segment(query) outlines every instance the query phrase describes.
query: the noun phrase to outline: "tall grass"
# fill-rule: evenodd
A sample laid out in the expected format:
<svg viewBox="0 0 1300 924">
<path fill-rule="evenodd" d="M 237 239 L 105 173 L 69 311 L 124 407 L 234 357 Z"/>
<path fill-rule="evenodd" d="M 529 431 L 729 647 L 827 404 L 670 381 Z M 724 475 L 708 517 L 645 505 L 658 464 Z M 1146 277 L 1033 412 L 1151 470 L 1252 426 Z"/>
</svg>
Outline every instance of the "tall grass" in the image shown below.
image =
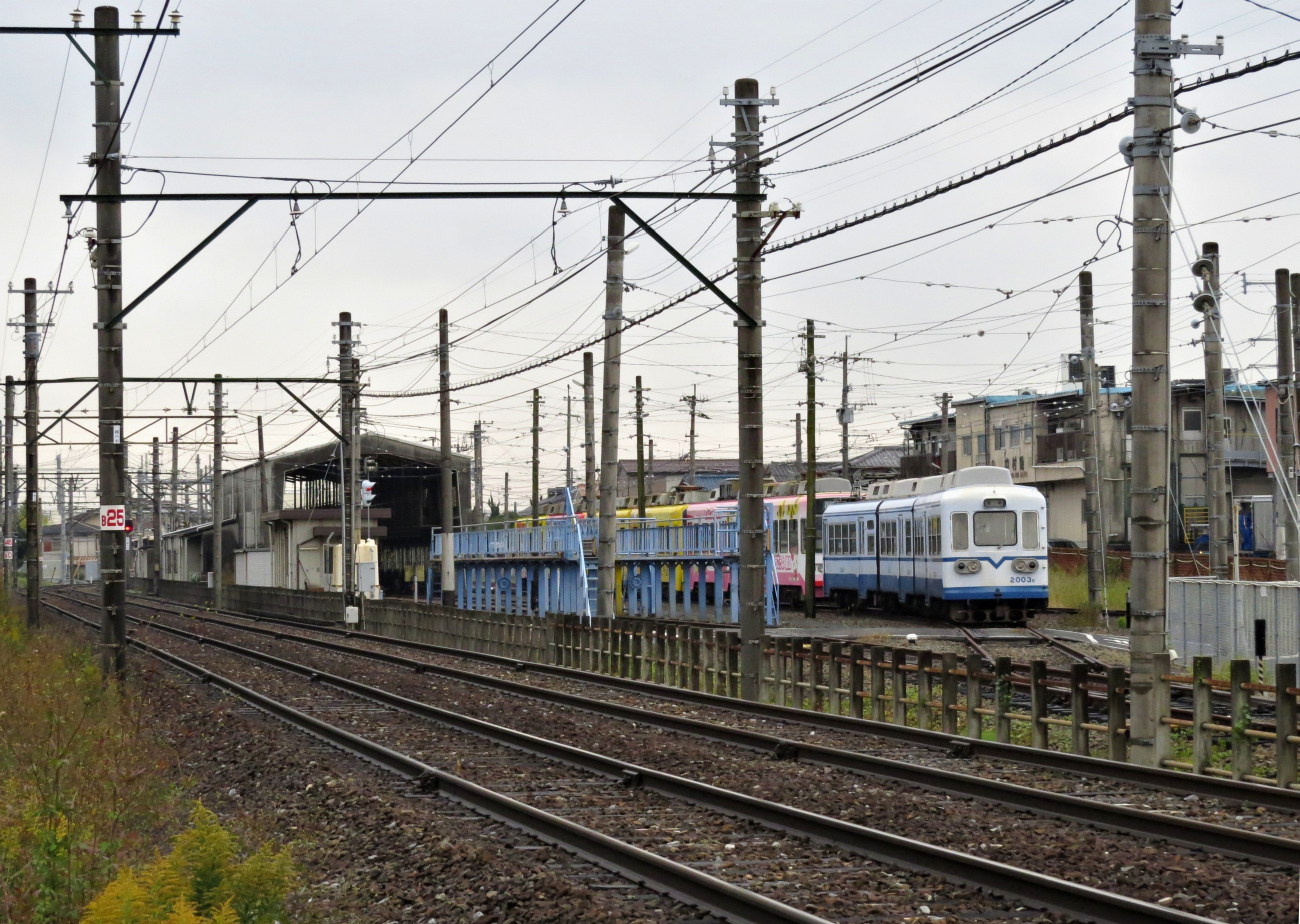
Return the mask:
<svg viewBox="0 0 1300 924">
<path fill-rule="evenodd" d="M 1088 577 L 1086 569 L 1068 570 L 1054 564 L 1049 567 L 1049 606 L 1077 610 L 1081 615 L 1094 618 L 1103 615 L 1089 602 L 1088 587 Z M 1106 586 L 1107 609 L 1124 610 L 1129 586 L 1129 580 L 1119 574 L 1118 561 L 1109 562 Z"/>
<path fill-rule="evenodd" d="M 172 794 L 163 771 L 168 763 L 164 749 L 143 732 L 141 705 L 114 684 L 102 684 L 91 650 L 51 631 L 28 633 L 5 601 L 0 599 L 0 782 L 0 920 L 58 924 L 76 921 L 86 903 L 114 874 L 119 863 L 143 854 L 161 821 L 170 814 Z"/>
</svg>

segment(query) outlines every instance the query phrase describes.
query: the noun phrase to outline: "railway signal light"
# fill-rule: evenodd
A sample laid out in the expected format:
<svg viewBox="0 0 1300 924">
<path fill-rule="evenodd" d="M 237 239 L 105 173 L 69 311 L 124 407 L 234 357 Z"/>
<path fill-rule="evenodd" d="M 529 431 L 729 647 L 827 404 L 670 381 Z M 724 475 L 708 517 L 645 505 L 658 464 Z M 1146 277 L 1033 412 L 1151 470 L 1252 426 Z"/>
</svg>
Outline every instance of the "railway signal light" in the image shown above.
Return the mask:
<svg viewBox="0 0 1300 924">
<path fill-rule="evenodd" d="M 375 482 L 363 479 L 361 482 L 361 503 L 363 507 L 370 507 L 374 499 L 374 490 Z"/>
</svg>

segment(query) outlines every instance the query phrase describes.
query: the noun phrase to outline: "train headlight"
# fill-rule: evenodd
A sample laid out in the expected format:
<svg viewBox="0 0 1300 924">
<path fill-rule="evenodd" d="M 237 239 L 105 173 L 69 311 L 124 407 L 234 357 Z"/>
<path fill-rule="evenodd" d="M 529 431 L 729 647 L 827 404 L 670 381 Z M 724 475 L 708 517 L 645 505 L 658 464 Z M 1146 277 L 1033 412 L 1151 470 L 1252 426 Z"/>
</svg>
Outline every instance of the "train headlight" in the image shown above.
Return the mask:
<svg viewBox="0 0 1300 924">
<path fill-rule="evenodd" d="M 955 563 L 955 569 L 958 574 L 974 574 L 980 571 L 982 566 L 978 559 L 958 559 Z"/>
<path fill-rule="evenodd" d="M 1014 560 L 1013 568 L 1016 572 L 1025 573 L 1029 573 L 1038 570 L 1039 564 L 1037 560 L 1028 558 L 1022 558 Z"/>
</svg>

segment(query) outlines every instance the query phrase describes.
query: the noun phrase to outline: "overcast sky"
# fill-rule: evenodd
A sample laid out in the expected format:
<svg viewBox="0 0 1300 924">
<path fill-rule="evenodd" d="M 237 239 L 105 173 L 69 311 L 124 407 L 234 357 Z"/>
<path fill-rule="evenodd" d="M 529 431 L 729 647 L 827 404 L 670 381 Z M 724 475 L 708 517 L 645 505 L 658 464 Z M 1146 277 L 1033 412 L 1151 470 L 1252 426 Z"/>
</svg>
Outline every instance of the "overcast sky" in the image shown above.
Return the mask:
<svg viewBox="0 0 1300 924">
<path fill-rule="evenodd" d="M 354 188 L 343 181 L 538 186 L 620 179 L 620 189 L 731 188 L 725 170 L 710 178 L 709 140 L 729 141 L 731 111 L 717 101 L 736 78 L 753 76 L 781 102 L 768 110 L 767 142 L 789 137 L 870 97 L 883 77 L 917 73 L 939 45 L 1009 10 L 1013 0 L 886 0 L 724 3 L 498 2 L 490 4 L 201 1 L 182 4 L 181 38 L 159 40 L 144 69 L 123 130 L 127 165 L 166 171 L 166 191 L 231 191 Z M 1100 358 L 1128 377 L 1131 189 L 1117 143 L 1131 130 L 1127 120 L 957 192 L 768 258 L 764 268 L 766 457 L 790 458 L 805 386 L 796 366 L 805 318 L 818 322 L 818 353 L 852 353 L 853 451 L 900 440 L 896 421 L 933 412 L 935 398 L 1058 388 L 1062 356 L 1079 345 L 1074 275 L 1095 256 Z M 360 321 L 364 364 L 372 391 L 420 390 L 436 386 L 436 310 L 447 307 L 454 325 L 453 377 L 457 382 L 507 371 L 592 337 L 602 327 L 604 206 L 575 199 L 558 219 L 554 200 L 358 204 L 344 200 L 307 208 L 294 227 L 286 203 L 260 203 L 131 316 L 124 340 L 127 375 L 324 375 L 340 310 Z M 774 241 L 892 202 L 1123 106 L 1132 92 L 1132 3 L 1076 0 L 1019 33 L 788 151 L 767 168 L 773 199 L 802 203 L 803 217 L 783 223 Z M 90 69 L 60 36 L 1 36 L 0 261 L 17 287 L 25 276 L 72 283 L 77 293 L 54 304 L 42 376 L 95 374 L 95 301 L 84 242 L 67 247 L 59 194 L 85 191 L 94 117 Z M 1176 157 L 1177 220 L 1193 225 L 1175 241 L 1175 377 L 1201 377 L 1184 256 L 1211 239 L 1222 248 L 1231 364 L 1254 380 L 1273 373 L 1271 290 L 1242 286 L 1238 272 L 1270 284 L 1275 266 L 1300 266 L 1300 121 L 1187 150 Z M 735 456 L 735 325 L 714 298 L 697 296 L 624 335 L 624 386 L 642 375 L 657 458 L 686 452 L 686 395 L 697 385 L 708 420 L 700 422 L 700 455 Z M 457 440 L 484 420 L 487 492 L 500 497 L 503 473 L 512 471 L 516 501 L 527 491 L 531 389 L 543 392 L 543 485 L 563 482 L 566 386 L 580 382 L 581 354 L 454 395 Z M 1275 53 L 1300 37 L 1300 23 L 1239 0 L 1187 0 L 1172 29 L 1202 43 L 1225 36 L 1225 57 L 1177 60 L 1178 76 Z M 124 288 L 129 300 L 235 209 L 231 202 L 125 207 Z M 1217 125 L 1176 139 L 1189 145 L 1298 116 L 1300 61 L 1180 96 Z M 268 450 L 329 438 L 277 391 L 230 385 L 232 466 L 256 453 L 254 417 L 265 417 Z M 697 202 L 661 219 L 662 232 L 706 272 L 727 268 L 735 250 L 730 204 Z M 626 314 L 648 311 L 693 282 L 653 242 L 639 237 L 627 261 Z M 437 433 L 436 397 L 366 400 L 373 430 L 422 441 Z M 824 365 L 819 386 L 819 459 L 839 455 L 840 366 Z M 6 0 L 5 24 L 63 25 L 72 4 Z M 176 415 L 185 405 L 179 385 L 130 390 L 132 414 Z M 123 42 L 125 91 L 135 82 L 148 41 Z M 22 375 L 21 340 L 11 329 L 0 358 L 3 374 Z M 94 446 L 64 447 L 65 468 L 95 470 Z M 64 409 L 84 388 L 48 386 L 44 407 Z M 127 428 L 142 443 L 184 419 Z M 1050 0 L 1026 0 L 1005 24 L 1049 8 Z M 129 189 L 159 190 L 163 176 L 140 171 Z M 336 396 L 322 385 L 307 400 L 325 410 Z M 633 455 L 631 414 L 623 419 L 623 455 Z M 575 466 L 581 478 L 581 417 L 575 419 Z M 21 318 L 21 296 L 8 296 L 7 318 Z M 1276 10 L 1300 16 L 1295 0 L 1272 0 Z M 429 113 L 490 61 L 494 62 L 430 117 Z M 74 233 L 94 224 L 90 208 L 72 224 Z M 90 436 L 67 427 L 66 438 L 84 445 Z M 1096 182 L 1030 202 L 1093 176 Z M 162 6 L 141 4 L 151 24 Z"/>
</svg>

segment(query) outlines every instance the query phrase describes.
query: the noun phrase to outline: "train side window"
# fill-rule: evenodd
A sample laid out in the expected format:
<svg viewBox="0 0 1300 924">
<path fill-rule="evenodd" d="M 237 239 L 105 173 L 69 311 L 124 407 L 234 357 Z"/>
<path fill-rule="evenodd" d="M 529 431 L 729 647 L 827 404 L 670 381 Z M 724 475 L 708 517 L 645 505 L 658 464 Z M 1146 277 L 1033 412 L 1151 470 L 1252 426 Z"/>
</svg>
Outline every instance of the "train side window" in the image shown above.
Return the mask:
<svg viewBox="0 0 1300 924">
<path fill-rule="evenodd" d="M 1039 528 L 1038 523 L 1039 519 L 1037 511 L 1023 511 L 1022 516 L 1022 545 L 1025 550 L 1035 550 L 1039 548 Z"/>
<path fill-rule="evenodd" d="M 852 555 L 856 555 L 858 551 L 858 525 L 855 520 L 846 525 L 846 529 L 848 532 L 848 543 L 849 545 L 848 554 Z"/>
<path fill-rule="evenodd" d="M 904 521 L 904 556 L 911 557 L 913 553 L 912 536 L 913 531 L 911 518 Z"/>
<path fill-rule="evenodd" d="M 865 554 L 871 556 L 875 556 L 875 522 L 869 520 L 864 523 L 864 537 L 863 542 Z"/>
<path fill-rule="evenodd" d="M 797 525 L 796 533 L 792 540 L 791 552 L 800 553 L 805 549 L 807 540 L 805 533 L 806 525 L 806 518 L 799 518 L 791 522 Z"/>
<path fill-rule="evenodd" d="M 963 551 L 969 549 L 969 529 L 967 513 L 953 513 L 951 517 L 952 535 L 952 548 L 956 551 Z"/>
<path fill-rule="evenodd" d="M 936 515 L 928 518 L 928 555 L 932 558 L 941 558 L 941 522 L 940 517 Z"/>
<path fill-rule="evenodd" d="M 780 552 L 787 552 L 789 549 L 790 531 L 789 527 L 790 525 L 789 520 L 784 519 L 776 520 L 776 534 L 775 551 Z"/>
</svg>

